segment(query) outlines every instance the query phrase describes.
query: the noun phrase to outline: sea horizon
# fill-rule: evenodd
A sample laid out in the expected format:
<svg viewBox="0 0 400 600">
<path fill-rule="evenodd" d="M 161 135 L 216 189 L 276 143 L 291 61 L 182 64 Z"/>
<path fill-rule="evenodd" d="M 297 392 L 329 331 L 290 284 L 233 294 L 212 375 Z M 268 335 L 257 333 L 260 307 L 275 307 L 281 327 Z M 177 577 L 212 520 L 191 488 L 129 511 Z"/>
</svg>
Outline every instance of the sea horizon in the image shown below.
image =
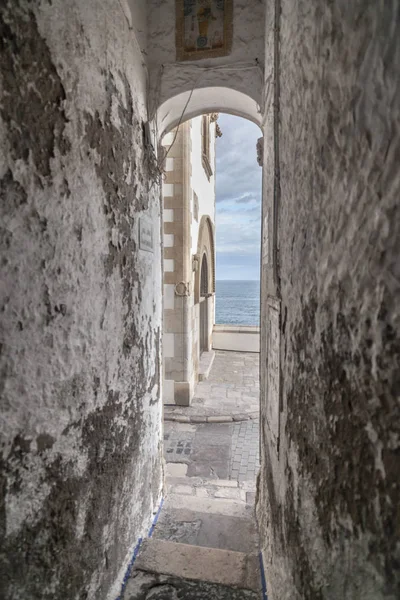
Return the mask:
<svg viewBox="0 0 400 600">
<path fill-rule="evenodd" d="M 253 326 L 259 326 L 260 318 L 260 279 L 216 279 L 216 324 L 246 325 Z"/>
<path fill-rule="evenodd" d="M 259 282 L 261 280 L 258 278 L 256 279 L 216 279 L 216 282 L 220 281 L 255 281 Z"/>
</svg>

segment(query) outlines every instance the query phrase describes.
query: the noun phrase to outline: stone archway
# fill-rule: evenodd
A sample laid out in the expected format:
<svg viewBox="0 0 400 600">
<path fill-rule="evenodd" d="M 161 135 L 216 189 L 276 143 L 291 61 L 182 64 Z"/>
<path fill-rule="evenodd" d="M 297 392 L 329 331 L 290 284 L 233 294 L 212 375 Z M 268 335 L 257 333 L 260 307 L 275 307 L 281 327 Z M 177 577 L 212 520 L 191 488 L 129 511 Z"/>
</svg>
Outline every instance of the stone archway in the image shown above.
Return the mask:
<svg viewBox="0 0 400 600">
<path fill-rule="evenodd" d="M 262 101 L 257 89 L 252 95 L 227 87 L 212 85 L 198 89 L 194 89 L 170 96 L 163 103 L 158 106 L 155 116 L 159 140 L 166 133 L 181 123 L 202 114 L 217 112 L 230 114 L 248 119 L 261 127 L 262 123 L 262 114 L 260 108 Z M 251 71 L 254 74 L 252 66 Z"/>
</svg>

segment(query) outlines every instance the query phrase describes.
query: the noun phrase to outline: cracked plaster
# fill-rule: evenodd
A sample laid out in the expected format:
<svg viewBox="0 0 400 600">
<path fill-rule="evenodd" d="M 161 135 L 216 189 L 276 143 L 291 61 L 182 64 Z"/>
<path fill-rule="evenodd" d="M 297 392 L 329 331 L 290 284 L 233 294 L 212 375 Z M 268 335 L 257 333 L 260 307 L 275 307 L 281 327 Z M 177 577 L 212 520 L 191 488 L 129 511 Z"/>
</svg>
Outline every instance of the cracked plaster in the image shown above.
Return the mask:
<svg viewBox="0 0 400 600">
<path fill-rule="evenodd" d="M 145 532 L 159 501 L 162 482 L 160 383 L 161 276 L 159 200 L 144 153 L 142 124 L 145 120 L 145 72 L 126 18 L 119 5 L 112 2 L 31 3 L 21 0 L 5 3 L 0 19 L 1 41 L 2 103 L 0 107 L 1 152 L 0 159 L 2 289 L 1 294 L 1 450 L 2 470 L 0 507 L 2 546 L 0 569 L 2 598 L 105 598 L 126 567 L 133 543 Z M 154 223 L 154 255 L 138 249 L 138 218 L 144 214 Z"/>
</svg>

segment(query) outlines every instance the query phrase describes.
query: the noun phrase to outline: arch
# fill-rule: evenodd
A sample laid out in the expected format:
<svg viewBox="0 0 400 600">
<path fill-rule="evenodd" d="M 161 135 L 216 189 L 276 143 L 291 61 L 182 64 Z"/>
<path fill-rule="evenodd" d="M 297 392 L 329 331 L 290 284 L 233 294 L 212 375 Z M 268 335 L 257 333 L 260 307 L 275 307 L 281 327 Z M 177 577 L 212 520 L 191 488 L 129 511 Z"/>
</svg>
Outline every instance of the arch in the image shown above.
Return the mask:
<svg viewBox="0 0 400 600">
<path fill-rule="evenodd" d="M 160 138 L 180 123 L 191 119 L 202 114 L 212 112 L 222 112 L 249 119 L 260 127 L 262 126 L 260 109 L 259 105 L 255 99 L 249 95 L 239 91 L 225 87 L 216 86 L 197 89 L 174 95 L 167 99 L 159 106 L 156 117 L 158 130 Z"/>
<path fill-rule="evenodd" d="M 208 286 L 207 284 L 208 293 L 215 293 L 215 240 L 214 242 L 215 232 L 213 224 L 209 216 L 203 215 L 200 222 L 198 237 L 197 255 L 196 255 L 198 266 L 195 277 L 194 302 L 198 304 L 201 294 L 201 270 L 204 254 L 206 256 L 208 266 L 207 271 Z"/>
</svg>

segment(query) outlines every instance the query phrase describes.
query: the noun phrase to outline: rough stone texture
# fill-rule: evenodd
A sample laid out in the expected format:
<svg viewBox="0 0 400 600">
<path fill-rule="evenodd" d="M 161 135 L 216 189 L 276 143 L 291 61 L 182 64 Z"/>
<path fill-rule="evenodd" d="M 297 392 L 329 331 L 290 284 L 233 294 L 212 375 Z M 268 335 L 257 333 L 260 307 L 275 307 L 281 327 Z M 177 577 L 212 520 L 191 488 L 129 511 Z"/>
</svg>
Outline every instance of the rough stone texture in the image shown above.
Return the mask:
<svg viewBox="0 0 400 600">
<path fill-rule="evenodd" d="M 3 599 L 42 599 L 105 598 L 125 567 L 138 536 L 146 529 L 159 500 L 161 481 L 160 333 L 161 315 L 161 266 L 158 188 L 150 179 L 151 159 L 144 149 L 142 125 L 146 119 L 145 72 L 121 5 L 110 0 L 77 2 L 12 0 L 1 4 L 0 29 L 1 102 L 0 106 L 1 338 L 1 383 L 0 590 Z M 154 223 L 154 255 L 138 248 L 138 217 L 144 215 Z"/>
<path fill-rule="evenodd" d="M 161 266 L 157 188 L 149 186 L 149 165 L 143 149 L 142 126 L 146 113 L 146 74 L 124 2 L 10 0 L 2 3 L 0 60 L 2 93 L 0 106 L 1 278 L 1 535 L 0 585 L 4 598 L 105 598 L 158 499 L 160 482 L 159 329 L 161 318 Z M 262 371 L 262 471 L 259 483 L 258 510 L 271 600 L 395 599 L 400 595 L 398 546 L 399 374 L 399 270 L 398 166 L 399 160 L 399 2 L 283 0 L 278 43 L 280 88 L 274 86 L 274 38 L 278 36 L 272 2 L 266 10 L 263 222 L 261 364 L 266 365 L 267 295 L 281 297 L 281 397 L 278 447 L 271 437 L 265 414 L 265 367 Z M 255 101 L 262 107 L 260 70 L 251 62 L 260 57 L 263 3 L 236 2 L 232 56 L 183 66 L 174 64 L 174 2 L 155 0 L 150 6 L 149 30 L 145 32 L 144 2 L 136 3 L 142 48 L 147 36 L 151 50 L 152 111 L 161 106 L 157 121 L 160 135 L 180 118 L 191 88 L 196 88 L 184 117 L 219 108 L 262 122 Z M 137 247 L 138 215 L 153 218 L 155 253 L 147 255 Z M 279 264 L 274 261 L 273 217 L 279 217 Z M 207 503 L 203 498 L 181 495 L 175 506 L 187 508 L 188 502 Z M 273 215 L 273 200 L 280 177 L 281 197 L 280 213 Z M 203 70 L 224 64 L 224 69 Z"/>
<path fill-rule="evenodd" d="M 260 593 L 249 590 L 244 590 L 205 581 L 194 581 L 187 579 L 153 573 L 149 573 L 141 571 L 135 571 L 134 577 L 129 580 L 123 600 L 176 600 L 180 599 L 193 600 L 259 600 Z"/>
<path fill-rule="evenodd" d="M 263 406 L 263 448 L 258 508 L 270 599 L 295 599 L 395 599 L 400 596 L 399 539 L 399 348 L 399 257 L 400 223 L 398 211 L 399 193 L 399 90 L 398 67 L 400 59 L 399 2 L 319 2 L 282 0 L 280 58 L 280 124 L 279 137 L 281 201 L 279 216 L 279 269 L 281 301 L 281 372 L 282 398 L 279 448 L 273 443 Z M 273 187 L 273 145 L 266 154 L 267 191 Z M 262 364 L 265 359 L 266 313 L 263 309 Z M 271 193 L 264 200 L 264 217 L 270 205 Z M 271 50 L 271 34 L 267 40 L 267 51 Z M 266 123 L 271 122 L 273 105 Z"/>
<path fill-rule="evenodd" d="M 247 553 L 191 545 L 151 538 L 144 542 L 135 563 L 135 569 L 150 572 L 170 575 L 200 581 L 206 581 L 234 587 L 256 591 L 260 590 L 261 584 L 259 573 L 259 559 L 257 553 Z"/>
<path fill-rule="evenodd" d="M 184 509 L 169 508 L 168 504 L 163 509 L 154 534 L 155 539 L 164 539 L 180 543 L 195 545 L 211 548 L 217 548 L 248 553 L 258 553 L 258 538 L 254 521 L 254 511 L 251 512 L 248 519 L 209 513 L 200 513 Z M 236 488 L 221 488 L 216 493 L 226 492 L 226 496 L 234 498 L 234 492 L 242 492 Z"/>
<path fill-rule="evenodd" d="M 247 481 L 255 481 L 259 470 L 259 420 L 248 420 L 237 423 L 196 423 L 187 424 L 167 422 L 164 425 L 164 449 L 167 468 L 174 464 L 178 465 L 177 472 L 186 466 L 185 473 L 192 477 L 229 477 L 229 479 L 242 482 Z"/>
</svg>

